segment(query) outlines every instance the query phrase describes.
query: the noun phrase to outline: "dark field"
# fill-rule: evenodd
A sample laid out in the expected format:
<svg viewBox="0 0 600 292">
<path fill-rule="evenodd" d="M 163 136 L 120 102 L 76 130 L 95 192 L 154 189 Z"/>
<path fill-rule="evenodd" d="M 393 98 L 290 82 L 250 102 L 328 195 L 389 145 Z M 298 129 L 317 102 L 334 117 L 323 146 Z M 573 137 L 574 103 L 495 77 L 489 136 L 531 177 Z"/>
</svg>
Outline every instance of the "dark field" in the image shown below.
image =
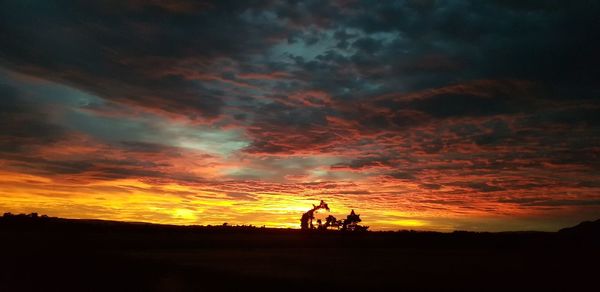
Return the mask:
<svg viewBox="0 0 600 292">
<path fill-rule="evenodd" d="M 600 270 L 600 241 L 597 224 L 592 228 L 578 228 L 557 233 L 479 233 L 371 232 L 361 233 L 319 232 L 241 227 L 185 227 L 111 222 L 56 219 L 52 218 L 11 220 L 0 218 L 1 260 L 0 291 L 217 291 L 221 290 L 254 291 L 258 289 L 274 290 L 337 291 L 353 289 L 395 290 L 399 291 L 460 289 L 481 291 L 498 290 L 598 291 L 598 277 Z"/>
</svg>

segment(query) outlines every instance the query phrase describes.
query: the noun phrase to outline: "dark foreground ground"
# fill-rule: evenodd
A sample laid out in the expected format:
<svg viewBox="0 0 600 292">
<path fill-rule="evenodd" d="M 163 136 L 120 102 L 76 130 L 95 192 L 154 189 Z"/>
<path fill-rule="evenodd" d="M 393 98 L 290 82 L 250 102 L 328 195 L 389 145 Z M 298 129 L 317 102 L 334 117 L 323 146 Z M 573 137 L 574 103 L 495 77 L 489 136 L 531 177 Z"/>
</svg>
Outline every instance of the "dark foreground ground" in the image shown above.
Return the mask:
<svg viewBox="0 0 600 292">
<path fill-rule="evenodd" d="M 600 266 L 600 239 L 597 221 L 594 228 L 577 228 L 557 233 L 444 233 L 404 232 L 387 233 L 371 232 L 357 234 L 337 232 L 324 233 L 241 227 L 184 227 L 46 218 L 42 219 L 0 219 L 0 291 L 219 291 L 223 290 L 246 291 L 276 290 L 283 291 L 347 291 L 351 289 L 373 291 L 410 291 L 421 290 L 452 291 L 457 289 L 483 291 L 495 290 L 598 291 Z"/>
</svg>

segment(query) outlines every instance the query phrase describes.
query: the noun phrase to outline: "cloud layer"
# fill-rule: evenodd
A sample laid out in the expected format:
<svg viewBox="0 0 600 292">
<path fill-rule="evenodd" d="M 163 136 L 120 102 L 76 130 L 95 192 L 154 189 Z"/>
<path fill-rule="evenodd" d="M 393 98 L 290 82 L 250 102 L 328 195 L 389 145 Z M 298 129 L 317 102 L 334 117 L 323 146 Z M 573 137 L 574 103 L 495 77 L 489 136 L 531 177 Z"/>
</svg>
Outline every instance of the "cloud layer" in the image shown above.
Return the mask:
<svg viewBox="0 0 600 292">
<path fill-rule="evenodd" d="M 209 1 L 88 1 L 84 4 L 57 0 L 40 2 L 4 1 L 0 3 L 0 180 L 0 208 L 16 212 L 43 211 L 54 215 L 179 223 L 218 224 L 223 222 L 296 227 L 299 214 L 315 200 L 325 199 L 340 214 L 353 207 L 361 210 L 365 223 L 375 229 L 417 228 L 441 230 L 462 229 L 483 230 L 534 229 L 551 230 L 600 215 L 600 86 L 600 26 L 597 19 L 600 5 L 594 1 L 433 1 Z"/>
</svg>

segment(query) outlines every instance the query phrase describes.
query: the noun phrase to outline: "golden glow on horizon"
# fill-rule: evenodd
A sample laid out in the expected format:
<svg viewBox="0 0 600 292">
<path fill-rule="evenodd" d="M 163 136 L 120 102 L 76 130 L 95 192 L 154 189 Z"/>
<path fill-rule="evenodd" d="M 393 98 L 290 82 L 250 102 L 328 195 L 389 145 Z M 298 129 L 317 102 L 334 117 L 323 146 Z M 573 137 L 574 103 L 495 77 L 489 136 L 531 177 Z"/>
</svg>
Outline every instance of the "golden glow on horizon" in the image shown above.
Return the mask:
<svg viewBox="0 0 600 292">
<path fill-rule="evenodd" d="M 173 211 L 173 215 L 171 215 L 175 218 L 185 220 L 189 220 L 193 222 L 197 220 L 196 214 L 194 211 L 187 209 L 182 209 L 178 208 L 180 209 L 174 209 Z"/>
<path fill-rule="evenodd" d="M 402 219 L 398 220 L 393 220 L 389 221 L 383 220 L 377 221 L 377 223 L 382 224 L 386 224 L 386 223 L 390 225 L 404 227 L 420 227 L 427 226 L 427 222 L 421 220 L 405 219 Z"/>
<path fill-rule="evenodd" d="M 353 209 L 363 218 L 362 224 L 370 226 L 371 230 L 389 230 L 414 229 L 448 231 L 461 228 L 461 223 L 469 219 L 493 222 L 486 225 L 488 229 L 501 229 L 503 224 L 511 218 L 476 210 L 470 210 L 450 205 L 445 209 L 422 207 L 428 204 L 414 204 L 414 196 L 387 195 L 390 186 L 373 184 L 354 186 L 358 188 L 369 188 L 372 192 L 370 197 L 359 195 L 337 195 L 328 188 L 314 188 L 294 193 L 249 191 L 247 185 L 236 186 L 244 191 L 219 190 L 213 187 L 209 190 L 201 186 L 187 185 L 172 183 L 155 183 L 133 179 L 122 179 L 81 184 L 73 184 L 36 176 L 2 172 L 0 176 L 0 209 L 6 212 L 21 213 L 36 212 L 53 216 L 71 218 L 82 218 L 190 225 L 220 225 L 225 222 L 231 225 L 248 225 L 285 228 L 299 228 L 299 217 L 321 199 L 325 200 L 331 208 L 331 212 L 325 212 L 320 216 L 332 215 L 341 220 Z M 474 206 L 480 205 L 484 208 L 494 208 L 490 203 L 479 202 L 474 199 L 470 203 Z M 527 214 L 522 210 L 505 208 L 505 212 L 512 214 Z M 380 189 L 382 195 L 377 195 Z"/>
</svg>

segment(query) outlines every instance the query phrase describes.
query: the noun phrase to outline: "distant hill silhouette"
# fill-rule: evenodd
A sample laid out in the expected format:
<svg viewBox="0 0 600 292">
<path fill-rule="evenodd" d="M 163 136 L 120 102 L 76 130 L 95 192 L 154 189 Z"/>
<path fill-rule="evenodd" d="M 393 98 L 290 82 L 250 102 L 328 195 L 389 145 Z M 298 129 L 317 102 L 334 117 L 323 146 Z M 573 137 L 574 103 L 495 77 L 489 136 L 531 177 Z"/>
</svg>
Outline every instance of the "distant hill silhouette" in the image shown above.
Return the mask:
<svg viewBox="0 0 600 292">
<path fill-rule="evenodd" d="M 600 219 L 599 219 L 595 221 L 586 221 L 582 222 L 575 226 L 566 228 L 559 230 L 559 233 L 565 234 L 569 234 L 586 235 L 600 236 Z"/>
</svg>

